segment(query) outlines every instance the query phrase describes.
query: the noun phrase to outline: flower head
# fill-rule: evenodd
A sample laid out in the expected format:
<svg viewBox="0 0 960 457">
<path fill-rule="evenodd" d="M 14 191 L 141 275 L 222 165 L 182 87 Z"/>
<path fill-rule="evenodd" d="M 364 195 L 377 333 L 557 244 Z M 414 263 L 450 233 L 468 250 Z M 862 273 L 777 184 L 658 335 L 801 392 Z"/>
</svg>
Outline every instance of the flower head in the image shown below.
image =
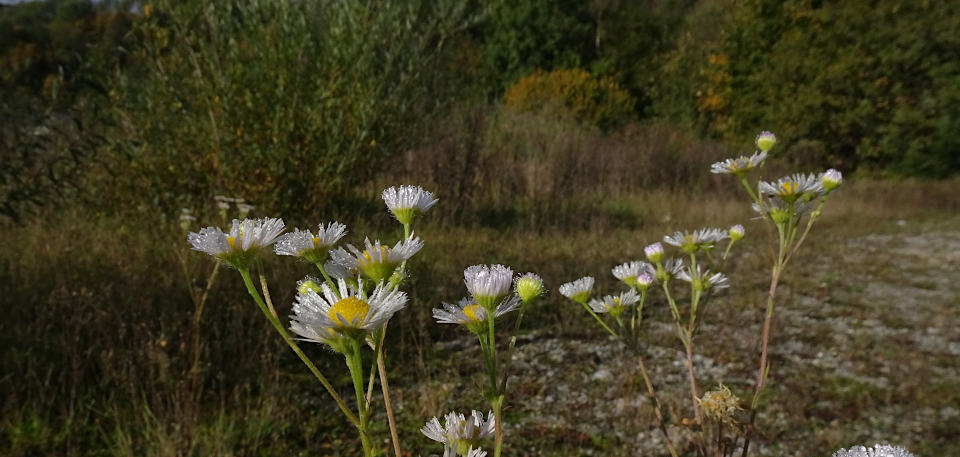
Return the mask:
<svg viewBox="0 0 960 457">
<path fill-rule="evenodd" d="M 327 257 L 329 248 L 342 238 L 346 233 L 346 226 L 337 222 L 329 222 L 325 228 L 323 224 L 319 225 L 316 236 L 311 231 L 297 229 L 278 238 L 276 243 L 275 252 L 280 255 L 288 255 L 301 257 L 313 263 L 323 262 Z"/>
<path fill-rule="evenodd" d="M 822 174 L 820 179 L 825 192 L 829 193 L 830 192 L 837 187 L 842 183 L 842 174 L 840 171 L 831 168 Z"/>
<path fill-rule="evenodd" d="M 684 269 L 677 274 L 678 278 L 684 281 L 692 283 L 694 288 L 701 291 L 712 288 L 720 289 L 729 287 L 728 278 L 721 273 L 713 273 L 708 270 L 702 270 L 698 264 L 692 271 L 689 267 Z"/>
<path fill-rule="evenodd" d="M 513 281 L 513 272 L 508 266 L 498 265 L 473 265 L 464 270 L 464 279 L 466 287 L 478 304 L 488 310 L 493 310 L 510 291 Z"/>
<path fill-rule="evenodd" d="M 717 174 L 733 174 L 741 177 L 751 170 L 763 163 L 767 156 L 767 152 L 758 152 L 748 157 L 742 156 L 711 164 L 711 172 Z"/>
<path fill-rule="evenodd" d="M 631 289 L 618 295 L 610 295 L 604 296 L 602 300 L 593 299 L 588 304 L 594 312 L 601 313 L 609 313 L 615 316 L 619 315 L 628 307 L 634 305 L 640 300 L 640 296 Z"/>
<path fill-rule="evenodd" d="M 320 285 L 321 291 L 308 290 L 298 295 L 293 307 L 293 314 L 290 329 L 308 341 L 327 343 L 337 350 L 342 348 L 341 341 L 343 337 L 359 338 L 380 327 L 405 305 L 407 297 L 404 292 L 389 288 L 381 281 L 370 295 L 363 293 L 363 283 L 360 279 L 357 287 L 349 286 L 343 279 L 339 279 L 337 292 L 325 283 Z"/>
<path fill-rule="evenodd" d="M 559 292 L 563 295 L 572 300 L 582 304 L 585 304 L 591 293 L 594 282 L 594 278 L 587 276 L 564 284 L 559 287 Z"/>
<path fill-rule="evenodd" d="M 382 193 L 382 198 L 389 209 L 401 224 L 410 224 L 416 217 L 425 212 L 438 202 L 432 193 L 419 186 L 399 186 L 398 188 L 392 187 L 385 189 Z"/>
<path fill-rule="evenodd" d="M 780 224 L 787 222 L 791 216 L 791 207 L 793 216 L 801 217 L 811 210 L 812 206 L 811 201 L 806 201 L 802 200 L 794 202 L 789 202 L 779 196 L 767 197 L 761 197 L 764 206 L 762 207 L 756 203 L 751 204 L 753 210 L 760 214 L 770 217 L 775 223 Z"/>
<path fill-rule="evenodd" d="M 531 272 L 529 272 L 516 279 L 514 288 L 516 293 L 522 300 L 525 304 L 542 295 L 545 291 L 542 279 L 537 275 Z"/>
<path fill-rule="evenodd" d="M 774 196 L 779 197 L 789 203 L 792 203 L 802 196 L 807 196 L 806 200 L 812 199 L 814 195 L 823 192 L 824 188 L 818 175 L 797 173 L 790 176 L 780 178 L 775 182 L 761 182 L 759 188 L 762 195 Z"/>
<path fill-rule="evenodd" d="M 459 324 L 464 325 L 470 330 L 475 333 L 483 332 L 486 327 L 489 314 L 486 308 L 480 305 L 471 298 L 462 298 L 458 304 L 442 303 L 442 308 L 433 308 L 433 317 L 440 323 Z M 519 297 L 512 296 L 505 299 L 497 305 L 493 313 L 494 318 L 498 318 L 503 315 L 518 308 L 521 302 Z"/>
<path fill-rule="evenodd" d="M 245 219 L 241 221 L 234 219 L 229 233 L 224 233 L 219 227 L 208 227 L 201 229 L 199 233 L 188 233 L 188 242 L 192 245 L 193 249 L 205 252 L 226 262 L 237 269 L 247 269 L 252 261 L 256 258 L 261 249 L 272 244 L 284 229 L 284 225 L 282 219 L 270 218 L 268 219 Z"/>
<path fill-rule="evenodd" d="M 868 448 L 863 446 L 855 446 L 849 449 L 841 449 L 833 454 L 833 457 L 914 457 L 914 455 L 902 447 L 896 447 L 888 445 L 875 444 L 874 446 Z"/>
<path fill-rule="evenodd" d="M 768 152 L 775 145 L 777 140 L 774 134 L 768 131 L 763 131 L 756 137 L 755 142 L 758 149 L 763 152 Z"/>
<path fill-rule="evenodd" d="M 725 231 L 715 228 L 701 228 L 703 229 L 692 231 L 676 232 L 671 236 L 665 236 L 664 241 L 669 244 L 679 247 L 686 252 L 691 254 L 701 250 L 708 250 L 712 248 L 714 244 L 730 236 Z"/>
<path fill-rule="evenodd" d="M 437 417 L 433 417 L 421 430 L 424 435 L 432 440 L 443 443 L 446 451 L 452 451 L 463 456 L 476 457 L 482 457 L 486 454 L 473 448 L 479 441 L 492 435 L 495 430 L 495 420 L 492 411 L 488 413 L 486 420 L 479 411 L 474 410 L 468 418 L 462 414 L 450 411 L 446 416 L 442 427 Z"/>
<path fill-rule="evenodd" d="M 365 239 L 365 247 L 362 251 L 352 245 L 346 245 L 350 252 L 341 247 L 334 251 L 330 251 L 331 258 L 337 263 L 348 270 L 359 270 L 376 282 L 389 278 L 397 266 L 417 253 L 422 248 L 423 242 L 418 238 L 414 238 L 411 234 L 411 237 L 398 242 L 392 247 L 381 244 L 379 240 L 371 243 L 369 239 Z"/>
<path fill-rule="evenodd" d="M 735 395 L 725 385 L 721 384 L 716 389 L 706 392 L 701 398 L 697 399 L 705 416 L 718 422 L 730 425 L 736 425 L 734 414 L 742 409 L 739 407 L 740 399 Z"/>
<path fill-rule="evenodd" d="M 658 266 L 656 274 L 656 280 L 665 283 L 669 282 L 673 277 L 678 275 L 683 269 L 683 263 L 681 259 L 673 258 L 669 258 L 662 266 Z"/>
<path fill-rule="evenodd" d="M 727 231 L 729 236 L 732 241 L 738 241 L 745 236 L 745 229 L 741 224 L 737 224 L 733 226 Z"/>
<path fill-rule="evenodd" d="M 639 261 L 632 261 L 617 266 L 612 269 L 612 274 L 618 279 L 623 282 L 629 287 L 634 288 L 637 284 L 637 277 L 642 274 L 646 273 L 651 274 L 655 273 L 655 268 L 647 262 Z"/>
<path fill-rule="evenodd" d="M 663 246 L 660 242 L 656 242 L 649 245 L 644 248 L 645 254 L 648 260 L 653 263 L 660 263 L 664 252 Z"/>
</svg>

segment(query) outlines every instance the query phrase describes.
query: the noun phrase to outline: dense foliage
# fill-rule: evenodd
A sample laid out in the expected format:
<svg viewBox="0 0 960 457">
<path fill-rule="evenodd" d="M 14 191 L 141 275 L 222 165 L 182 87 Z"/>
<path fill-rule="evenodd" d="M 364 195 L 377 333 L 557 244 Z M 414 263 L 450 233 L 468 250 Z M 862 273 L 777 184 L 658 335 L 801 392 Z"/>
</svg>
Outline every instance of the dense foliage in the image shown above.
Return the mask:
<svg viewBox="0 0 960 457">
<path fill-rule="evenodd" d="M 960 100 L 960 13 L 955 3 L 879 0 L 867 3 L 763 0 L 706 2 L 693 0 L 560 2 L 544 0 L 477 2 L 462 0 L 372 3 L 324 1 L 291 3 L 255 1 L 121 3 L 72 0 L 22 3 L 0 7 L 0 78 L 4 172 L 0 173 L 0 208 L 9 218 L 78 187 L 135 206 L 174 208 L 214 193 L 231 193 L 279 209 L 321 207 L 375 174 L 374 165 L 406 148 L 422 145 L 422 127 L 450 113 L 448 107 L 504 99 L 513 106 L 541 103 L 565 75 L 615 88 L 614 97 L 592 96 L 600 109 L 562 102 L 582 122 L 607 128 L 632 120 L 658 119 L 725 142 L 764 128 L 784 133 L 782 151 L 795 162 L 826 162 L 841 169 L 943 178 L 960 170 L 957 136 Z"/>
</svg>

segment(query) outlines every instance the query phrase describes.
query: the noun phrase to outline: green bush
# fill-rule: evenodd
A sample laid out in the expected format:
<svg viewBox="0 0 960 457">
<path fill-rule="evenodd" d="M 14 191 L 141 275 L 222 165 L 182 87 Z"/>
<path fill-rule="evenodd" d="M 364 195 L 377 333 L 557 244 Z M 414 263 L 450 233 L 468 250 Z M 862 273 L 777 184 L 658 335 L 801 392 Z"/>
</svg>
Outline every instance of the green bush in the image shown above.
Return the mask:
<svg viewBox="0 0 960 457">
<path fill-rule="evenodd" d="M 376 173 L 380 160 L 416 141 L 416 126 L 440 102 L 429 95 L 442 76 L 431 70 L 449 36 L 458 30 L 466 8 L 459 2 L 292 2 L 246 0 L 238 2 L 160 2 L 149 5 L 131 37 L 131 64 L 112 79 L 110 92 L 116 124 L 110 147 L 113 169 L 121 178 L 116 197 L 122 200 L 133 194 L 150 204 L 167 208 L 190 204 L 193 197 L 227 192 L 284 214 L 329 206 L 350 187 Z M 112 188 L 116 177 L 110 175 L 99 187 Z"/>
</svg>

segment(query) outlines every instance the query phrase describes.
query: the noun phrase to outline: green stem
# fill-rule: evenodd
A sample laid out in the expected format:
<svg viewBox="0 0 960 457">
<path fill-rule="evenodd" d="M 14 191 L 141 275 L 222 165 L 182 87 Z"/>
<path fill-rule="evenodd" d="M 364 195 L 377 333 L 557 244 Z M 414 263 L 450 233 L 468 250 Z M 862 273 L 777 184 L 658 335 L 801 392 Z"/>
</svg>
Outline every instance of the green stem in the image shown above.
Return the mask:
<svg viewBox="0 0 960 457">
<path fill-rule="evenodd" d="M 339 294 L 339 290 L 336 284 L 328 274 L 325 270 L 324 265 L 320 262 L 316 262 L 315 264 L 321 273 L 328 285 L 332 290 L 335 294 Z"/>
<path fill-rule="evenodd" d="M 353 381 L 359 414 L 359 423 L 358 428 L 365 457 L 372 457 L 374 454 L 374 450 L 371 444 L 367 426 L 369 411 L 365 404 L 363 381 L 363 370 L 360 343 L 360 339 L 351 337 L 350 354 L 345 356 L 347 365 Z"/>
<path fill-rule="evenodd" d="M 595 313 L 591 307 L 585 303 L 580 303 L 601 326 L 609 333 L 613 336 L 619 338 L 619 335 L 615 332 Z"/>
<path fill-rule="evenodd" d="M 494 457 L 500 457 L 502 450 L 503 443 L 502 412 L 504 397 L 503 395 L 499 395 L 493 403 L 493 407 L 495 420 L 495 446 Z"/>
<path fill-rule="evenodd" d="M 515 324 L 513 333 L 507 351 L 505 361 L 505 365 L 501 383 L 500 392 L 505 394 L 506 392 L 507 380 L 511 371 L 512 361 L 512 353 L 516 344 L 519 332 L 526 308 L 527 308 L 528 303 L 523 303 L 518 312 L 518 316 Z"/>
<path fill-rule="evenodd" d="M 395 453 L 395 457 L 401 457 L 401 453 L 397 428 L 389 392 L 389 387 L 387 374 L 385 366 L 384 345 L 388 321 L 384 323 L 380 333 L 380 337 L 377 346 L 376 357 L 377 371 L 379 375 L 381 383 L 381 389 L 387 414 L 391 437 Z"/>
<path fill-rule="evenodd" d="M 741 182 L 746 189 L 753 200 L 759 205 L 763 208 L 762 202 L 747 181 L 745 175 L 740 177 Z"/>
<path fill-rule="evenodd" d="M 297 344 L 293 341 L 277 318 L 270 311 L 260 296 L 250 277 L 249 271 L 245 269 L 239 270 L 248 292 L 274 327 L 284 340 L 324 387 L 336 402 L 344 414 L 354 425 L 359 427 L 360 421 L 358 417 L 347 407 L 343 399 L 336 391 L 331 384 L 313 363 L 302 351 Z"/>
</svg>

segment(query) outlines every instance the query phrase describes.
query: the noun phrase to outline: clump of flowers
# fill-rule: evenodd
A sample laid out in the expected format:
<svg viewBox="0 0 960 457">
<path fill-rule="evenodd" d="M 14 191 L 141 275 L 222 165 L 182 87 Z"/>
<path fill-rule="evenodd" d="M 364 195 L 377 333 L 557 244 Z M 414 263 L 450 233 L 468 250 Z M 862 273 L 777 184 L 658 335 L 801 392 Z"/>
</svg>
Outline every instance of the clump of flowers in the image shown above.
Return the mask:
<svg viewBox="0 0 960 457">
<path fill-rule="evenodd" d="M 849 449 L 841 449 L 834 453 L 832 457 L 914 457 L 914 455 L 902 447 L 886 445 L 876 444 L 872 447 L 856 446 Z"/>
<path fill-rule="evenodd" d="M 694 346 L 705 308 L 715 294 L 731 286 L 731 280 L 722 272 L 733 247 L 747 236 L 747 229 L 740 223 L 728 228 L 708 227 L 691 230 L 676 230 L 644 248 L 642 254 L 646 260 L 629 260 L 612 268 L 612 273 L 628 290 L 592 299 L 594 280 L 589 276 L 560 285 L 560 293 L 583 307 L 606 332 L 624 342 L 638 360 L 650 399 L 655 404 L 658 421 L 671 455 L 678 455 L 667 431 L 653 384 L 644 368 L 641 348 L 637 341 L 641 328 L 643 307 L 650 291 L 659 290 L 670 311 L 678 338 L 684 350 L 694 421 L 681 421 L 694 427 L 694 446 L 698 455 L 708 455 L 705 420 L 717 423 L 716 439 L 717 455 L 726 455 L 733 450 L 734 441 L 723 440 L 723 426 L 741 429 L 735 413 L 740 412 L 740 400 L 725 385 L 699 396 L 694 364 Z M 779 250 L 774 265 L 762 342 L 761 363 L 745 429 L 742 455 L 746 456 L 759 397 L 769 369 L 766 358 L 776 285 L 784 267 L 800 247 L 830 194 L 843 183 L 841 172 L 832 169 L 820 174 L 797 173 L 771 181 L 759 180 L 754 187 L 748 180 L 748 174 L 762 168 L 777 141 L 773 133 L 764 131 L 755 138 L 756 152 L 713 163 L 711 173 L 730 175 L 740 180 L 750 197 L 755 210 L 778 231 Z M 676 284 L 685 284 L 690 293 L 681 293 Z M 722 255 L 714 255 L 716 248 L 722 248 Z"/>
<path fill-rule="evenodd" d="M 470 416 L 466 418 L 462 413 L 450 412 L 444 417 L 444 426 L 441 426 L 438 417 L 434 417 L 421 429 L 421 433 L 432 440 L 444 444 L 444 456 L 483 457 L 487 454 L 478 446 L 481 442 L 494 434 L 496 421 L 492 411 L 488 413 L 486 420 L 479 411 L 474 410 Z"/>
<path fill-rule="evenodd" d="M 532 272 L 514 278 L 512 269 L 503 265 L 474 265 L 464 269 L 464 282 L 470 296 L 461 299 L 457 304 L 443 303 L 441 307 L 433 309 L 433 315 L 438 323 L 462 325 L 477 337 L 484 359 L 488 379 L 484 394 L 492 406 L 495 440 L 494 455 L 499 456 L 503 446 L 502 411 L 507 398 L 507 382 L 512 361 L 512 354 L 525 312 L 530 304 L 544 293 L 542 278 Z M 497 319 L 512 311 L 518 312 L 510 342 L 503 363 L 498 358 L 495 326 Z M 464 444 L 456 451 L 462 455 L 467 451 Z M 447 430 L 452 422 L 455 417 L 448 415 Z M 479 417 L 475 411 L 474 418 Z"/>
</svg>

